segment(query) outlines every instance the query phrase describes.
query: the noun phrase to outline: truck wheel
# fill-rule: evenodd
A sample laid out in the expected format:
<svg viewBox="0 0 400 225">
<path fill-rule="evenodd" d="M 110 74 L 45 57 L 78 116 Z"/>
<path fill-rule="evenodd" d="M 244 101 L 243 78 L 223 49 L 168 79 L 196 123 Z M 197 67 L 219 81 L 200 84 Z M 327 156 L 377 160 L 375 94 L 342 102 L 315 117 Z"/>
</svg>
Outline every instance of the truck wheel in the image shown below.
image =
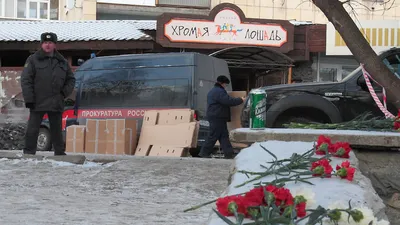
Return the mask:
<svg viewBox="0 0 400 225">
<path fill-rule="evenodd" d="M 286 118 L 276 122 L 276 126 L 277 128 L 281 128 L 285 127 L 283 126 L 284 124 L 297 123 L 305 124 L 316 123 L 321 123 L 321 121 L 314 119 L 303 117 L 297 117 L 293 116 L 293 117 Z"/>
<path fill-rule="evenodd" d="M 51 151 L 51 146 L 52 146 L 51 142 L 51 138 L 50 131 L 46 128 L 40 128 L 37 143 L 37 150 L 40 151 Z"/>
</svg>

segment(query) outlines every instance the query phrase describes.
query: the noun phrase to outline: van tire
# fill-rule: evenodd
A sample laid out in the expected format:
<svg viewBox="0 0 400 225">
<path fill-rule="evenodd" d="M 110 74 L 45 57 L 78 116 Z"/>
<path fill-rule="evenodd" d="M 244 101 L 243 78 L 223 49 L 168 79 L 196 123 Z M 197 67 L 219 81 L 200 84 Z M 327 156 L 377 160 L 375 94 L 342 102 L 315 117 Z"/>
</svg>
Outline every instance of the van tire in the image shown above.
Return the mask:
<svg viewBox="0 0 400 225">
<path fill-rule="evenodd" d="M 50 132 L 47 128 L 41 127 L 43 128 L 40 128 L 38 137 L 37 146 L 37 150 L 40 151 L 51 151 L 52 144 L 51 141 L 51 136 Z"/>
</svg>

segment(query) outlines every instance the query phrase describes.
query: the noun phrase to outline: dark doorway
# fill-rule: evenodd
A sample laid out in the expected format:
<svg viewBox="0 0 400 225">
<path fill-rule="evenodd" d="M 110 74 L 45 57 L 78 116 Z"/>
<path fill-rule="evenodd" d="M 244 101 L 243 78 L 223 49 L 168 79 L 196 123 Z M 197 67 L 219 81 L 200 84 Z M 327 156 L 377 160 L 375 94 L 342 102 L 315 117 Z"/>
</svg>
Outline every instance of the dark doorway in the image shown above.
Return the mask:
<svg viewBox="0 0 400 225">
<path fill-rule="evenodd" d="M 212 56 L 226 60 L 228 64 L 230 71 L 232 82 L 232 87 L 233 91 L 246 91 L 248 92 L 252 89 L 261 86 L 269 85 L 268 82 L 259 82 L 260 76 L 265 76 L 262 80 L 266 81 L 271 80 L 268 76 L 276 76 L 276 74 L 282 74 L 281 76 L 285 75 L 294 62 L 291 58 L 279 52 L 267 48 L 259 47 L 249 47 L 236 47 L 223 49 L 210 54 Z M 280 79 L 283 81 L 288 79 Z"/>
</svg>

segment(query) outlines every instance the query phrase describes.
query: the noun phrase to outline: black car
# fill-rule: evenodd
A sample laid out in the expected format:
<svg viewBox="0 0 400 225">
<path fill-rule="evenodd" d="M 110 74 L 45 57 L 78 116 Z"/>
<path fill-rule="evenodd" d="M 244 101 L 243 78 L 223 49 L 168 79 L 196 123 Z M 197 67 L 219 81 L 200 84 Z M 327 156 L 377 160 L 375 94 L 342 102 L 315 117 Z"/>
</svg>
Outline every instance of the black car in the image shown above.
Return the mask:
<svg viewBox="0 0 400 225">
<path fill-rule="evenodd" d="M 267 98 L 266 113 L 266 127 L 271 128 L 281 128 L 285 124 L 292 122 L 303 123 L 317 122 L 318 123 L 337 123 L 351 120 L 360 115 L 369 112 L 375 117 L 384 116 L 372 98 L 368 90 L 361 68 L 359 67 L 340 82 L 336 82 L 320 83 L 321 82 L 278 85 L 273 86 L 261 87 L 261 89 L 266 91 Z M 399 79 L 400 71 L 400 48 L 394 48 L 380 54 L 380 56 L 384 62 Z M 250 102 L 248 97 L 245 103 L 241 117 L 241 122 L 243 127 L 249 127 L 249 120 Z M 373 86 L 376 93 L 382 101 L 382 88 L 371 80 Z M 392 104 L 388 103 L 387 108 L 392 114 L 397 115 L 397 109 Z"/>
</svg>

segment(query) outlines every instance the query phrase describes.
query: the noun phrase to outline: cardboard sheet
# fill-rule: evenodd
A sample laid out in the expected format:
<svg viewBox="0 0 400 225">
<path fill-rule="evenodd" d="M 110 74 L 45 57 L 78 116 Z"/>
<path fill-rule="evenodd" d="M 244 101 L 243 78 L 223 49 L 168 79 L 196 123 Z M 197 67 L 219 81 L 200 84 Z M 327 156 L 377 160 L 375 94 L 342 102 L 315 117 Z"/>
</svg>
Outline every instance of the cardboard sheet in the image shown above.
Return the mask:
<svg viewBox="0 0 400 225">
<path fill-rule="evenodd" d="M 171 125 L 159 125 L 147 126 L 146 129 L 142 129 L 141 136 L 139 141 L 139 145 L 165 145 L 177 147 L 182 147 L 184 148 L 192 146 L 192 142 L 197 122 L 192 122 L 190 123 L 186 123 Z"/>
<path fill-rule="evenodd" d="M 165 156 L 187 156 L 187 148 L 196 147 L 199 129 L 199 123 L 194 120 L 194 110 L 188 109 L 171 109 L 169 110 L 154 110 L 146 111 L 140 135 L 139 143 L 136 149 L 135 155 L 140 156 Z"/>
<path fill-rule="evenodd" d="M 150 151 L 152 147 L 151 145 L 138 145 L 134 154 L 136 156 L 148 156 Z"/>
<path fill-rule="evenodd" d="M 158 121 L 157 125 L 173 125 L 182 123 L 186 123 L 193 122 L 194 118 L 194 111 L 189 109 L 183 109 L 179 110 L 160 110 L 159 112 Z"/>
<path fill-rule="evenodd" d="M 186 157 L 188 152 L 186 148 L 172 147 L 166 146 L 154 145 L 151 149 L 148 156 L 157 156 L 176 157 Z"/>
</svg>

